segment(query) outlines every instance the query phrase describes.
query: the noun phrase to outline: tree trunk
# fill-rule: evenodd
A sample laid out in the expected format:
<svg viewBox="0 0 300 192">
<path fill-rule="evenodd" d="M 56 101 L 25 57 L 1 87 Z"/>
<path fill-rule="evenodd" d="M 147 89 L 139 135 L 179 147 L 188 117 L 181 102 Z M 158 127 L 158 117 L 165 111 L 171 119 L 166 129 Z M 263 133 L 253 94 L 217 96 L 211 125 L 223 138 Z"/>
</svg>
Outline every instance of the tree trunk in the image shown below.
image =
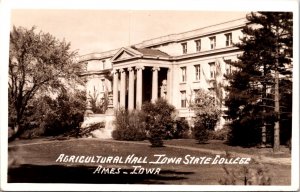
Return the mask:
<svg viewBox="0 0 300 192">
<path fill-rule="evenodd" d="M 263 94 L 262 98 L 263 104 L 263 124 L 261 132 L 261 147 L 266 147 L 266 117 L 265 119 L 266 111 L 266 100 L 267 96 L 266 91 L 266 82 L 264 82 L 263 85 Z M 267 74 L 266 73 L 266 66 L 264 63 L 263 75 Z"/>
<path fill-rule="evenodd" d="M 279 150 L 280 142 L 280 126 L 279 124 L 280 116 L 279 95 L 279 74 L 278 70 L 279 62 L 278 56 L 279 58 L 279 52 L 278 41 L 279 35 L 278 30 L 279 30 L 277 25 L 276 28 L 276 50 L 275 56 L 276 58 L 275 65 L 275 80 L 274 95 L 275 109 L 274 107 L 275 116 L 274 135 L 273 151 L 275 152 Z"/>
<path fill-rule="evenodd" d="M 280 142 L 280 130 L 279 121 L 280 117 L 279 115 L 280 111 L 279 102 L 279 76 L 278 71 L 276 68 L 275 75 L 275 92 L 274 96 L 275 104 L 275 111 L 274 111 L 276 116 L 275 119 L 276 117 L 274 128 L 274 141 L 273 148 L 274 152 L 278 151 L 279 150 Z"/>
</svg>

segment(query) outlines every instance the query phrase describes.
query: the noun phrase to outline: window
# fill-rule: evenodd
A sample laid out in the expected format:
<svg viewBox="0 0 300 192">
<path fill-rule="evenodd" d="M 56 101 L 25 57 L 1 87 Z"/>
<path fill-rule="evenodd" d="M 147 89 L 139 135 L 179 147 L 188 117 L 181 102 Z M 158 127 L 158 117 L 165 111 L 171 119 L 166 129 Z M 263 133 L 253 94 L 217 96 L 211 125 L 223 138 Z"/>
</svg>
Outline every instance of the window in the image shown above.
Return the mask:
<svg viewBox="0 0 300 192">
<path fill-rule="evenodd" d="M 199 98 L 197 98 L 197 94 L 199 90 L 200 89 L 194 89 L 193 91 L 193 95 L 191 96 L 193 96 L 192 100 L 193 99 L 195 103 L 199 103 Z"/>
<path fill-rule="evenodd" d="M 228 75 L 232 73 L 232 70 L 231 65 L 227 64 L 226 69 L 226 74 Z"/>
<path fill-rule="evenodd" d="M 104 70 L 106 68 L 105 63 L 107 62 L 104 60 L 102 60 L 102 65 Z"/>
<path fill-rule="evenodd" d="M 215 78 L 215 62 L 211 62 L 210 64 L 209 62 L 210 68 L 210 78 L 213 79 Z"/>
<path fill-rule="evenodd" d="M 186 54 L 187 52 L 187 43 L 182 43 L 181 46 L 182 44 L 182 48 L 183 54 Z"/>
<path fill-rule="evenodd" d="M 231 62 L 231 59 L 227 59 L 229 60 L 225 60 L 226 65 L 226 74 L 228 75 L 232 73 L 232 66 L 230 64 L 226 63 L 227 62 Z"/>
<path fill-rule="evenodd" d="M 196 51 L 199 52 L 200 52 L 201 48 L 201 40 L 197 40 L 195 41 L 196 45 Z"/>
<path fill-rule="evenodd" d="M 198 81 L 200 80 L 200 65 L 196 65 L 194 66 L 195 68 L 195 80 Z"/>
<path fill-rule="evenodd" d="M 105 79 L 101 79 L 101 91 L 104 92 L 105 90 Z"/>
<path fill-rule="evenodd" d="M 211 49 L 215 49 L 216 45 L 216 37 L 214 36 L 212 37 L 210 37 L 210 47 Z"/>
<path fill-rule="evenodd" d="M 187 79 L 186 74 L 186 67 L 181 67 L 181 80 L 182 82 L 186 82 Z"/>
<path fill-rule="evenodd" d="M 187 103 L 186 98 L 186 91 L 181 91 L 181 108 L 186 108 L 186 101 Z"/>
<path fill-rule="evenodd" d="M 225 33 L 226 39 L 226 46 L 231 46 L 232 44 L 232 33 L 227 33 L 226 35 Z"/>
</svg>

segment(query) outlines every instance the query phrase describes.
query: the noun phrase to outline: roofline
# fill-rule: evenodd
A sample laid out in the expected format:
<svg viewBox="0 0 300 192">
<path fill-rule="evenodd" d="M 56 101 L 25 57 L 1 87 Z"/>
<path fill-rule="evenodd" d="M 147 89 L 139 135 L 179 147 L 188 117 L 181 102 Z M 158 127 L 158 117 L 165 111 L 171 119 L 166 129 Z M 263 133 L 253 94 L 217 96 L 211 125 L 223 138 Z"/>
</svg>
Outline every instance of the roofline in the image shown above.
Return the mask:
<svg viewBox="0 0 300 192">
<path fill-rule="evenodd" d="M 143 41 L 140 43 L 132 45 L 138 48 L 145 48 L 154 46 L 162 44 L 177 42 L 184 41 L 189 39 L 193 39 L 198 38 L 201 36 L 207 36 L 219 33 L 222 31 L 226 31 L 228 30 L 240 28 L 246 25 L 249 21 L 247 21 L 246 17 L 236 19 L 208 26 L 192 30 L 174 34 L 171 34 L 150 39 Z M 239 22 L 237 21 L 241 21 L 236 25 L 235 25 L 217 30 L 213 30 L 206 32 L 204 31 L 207 29 L 214 27 L 219 26 L 230 23 Z M 184 35 L 191 33 L 191 36 L 186 36 Z"/>
<path fill-rule="evenodd" d="M 222 31 L 227 31 L 227 30 L 240 28 L 246 25 L 250 21 L 247 21 L 246 16 L 245 17 L 228 21 L 208 26 L 180 33 L 175 34 L 171 34 L 143 41 L 141 43 L 133 44 L 127 47 L 134 46 L 138 48 L 147 48 L 158 45 L 163 44 L 175 42 L 185 41 L 191 39 L 195 39 L 200 37 L 207 36 L 218 33 Z M 79 62 L 82 62 L 92 60 L 105 59 L 113 56 L 123 47 L 103 52 L 95 52 L 88 54 L 83 55 L 78 58 Z M 239 21 L 241 22 L 237 25 L 234 25 L 230 27 L 224 28 L 217 30 L 205 32 L 205 30 L 203 34 L 203 30 L 218 26 L 219 26 L 230 23 L 238 22 Z M 185 37 L 184 35 L 190 33 L 197 33 L 192 36 L 189 36 Z M 152 41 L 156 41 L 157 42 L 152 42 Z"/>
</svg>

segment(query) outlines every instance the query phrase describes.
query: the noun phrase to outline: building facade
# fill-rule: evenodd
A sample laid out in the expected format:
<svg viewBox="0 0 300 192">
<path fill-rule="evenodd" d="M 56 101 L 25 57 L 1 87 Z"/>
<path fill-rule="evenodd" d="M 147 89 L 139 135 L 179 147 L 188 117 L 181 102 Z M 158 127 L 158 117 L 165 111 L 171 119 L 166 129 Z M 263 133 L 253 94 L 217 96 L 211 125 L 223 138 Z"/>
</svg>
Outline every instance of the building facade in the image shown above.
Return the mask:
<svg viewBox="0 0 300 192">
<path fill-rule="evenodd" d="M 230 73 L 234 70 L 232 66 L 226 64 L 225 60 L 236 60 L 241 51 L 237 47 L 233 46 L 243 36 L 242 29 L 246 24 L 247 20 L 243 18 L 195 30 L 177 34 L 169 35 L 149 40 L 127 47 L 100 53 L 93 53 L 86 55 L 80 57 L 80 62 L 85 65 L 85 70 L 81 75 L 86 78 L 86 88 L 88 100 L 94 99 L 101 103 L 107 95 L 111 95 L 111 104 L 114 109 L 122 107 L 130 110 L 135 109 L 140 109 L 142 104 L 147 101 L 154 101 L 158 98 L 165 98 L 170 104 L 174 105 L 178 113 L 178 116 L 190 120 L 194 114 L 189 108 L 189 104 L 194 99 L 196 91 L 202 88 L 216 94 L 218 92 L 222 99 L 226 94 L 223 88 L 227 83 L 223 75 Z M 96 114 L 89 113 L 87 116 L 96 118 Z M 223 117 L 219 123 L 220 127 L 224 122 Z"/>
</svg>

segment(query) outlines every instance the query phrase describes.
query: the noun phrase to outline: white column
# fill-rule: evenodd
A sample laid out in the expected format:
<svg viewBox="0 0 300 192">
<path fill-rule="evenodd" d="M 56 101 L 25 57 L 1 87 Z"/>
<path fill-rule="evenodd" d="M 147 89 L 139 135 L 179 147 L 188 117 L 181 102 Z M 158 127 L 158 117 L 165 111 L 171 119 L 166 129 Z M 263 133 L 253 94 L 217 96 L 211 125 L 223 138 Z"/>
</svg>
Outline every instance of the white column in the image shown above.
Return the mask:
<svg viewBox="0 0 300 192">
<path fill-rule="evenodd" d="M 126 71 L 124 69 L 120 69 L 121 76 L 121 80 L 120 95 L 120 107 L 121 107 L 125 108 L 126 96 Z"/>
<path fill-rule="evenodd" d="M 161 69 L 158 67 L 153 67 L 152 70 L 152 97 L 151 101 L 154 103 L 157 100 L 158 96 L 158 71 Z"/>
<path fill-rule="evenodd" d="M 128 109 L 130 110 L 134 109 L 134 70 L 131 66 L 129 69 L 128 67 L 129 75 L 129 83 L 128 87 L 129 85 L 128 98 Z"/>
<path fill-rule="evenodd" d="M 118 75 L 119 74 L 117 70 L 114 70 L 113 73 L 113 105 L 116 110 L 118 107 L 118 86 L 119 82 Z"/>
<path fill-rule="evenodd" d="M 145 68 L 142 66 L 137 66 L 136 68 L 137 72 L 137 76 L 136 91 L 136 107 L 137 109 L 141 109 L 142 103 L 142 90 L 143 86 L 142 88 L 143 81 L 142 70 Z"/>
<path fill-rule="evenodd" d="M 168 68 L 167 75 L 167 98 L 168 102 L 172 104 L 173 103 L 172 98 L 172 69 L 170 68 Z"/>
</svg>

